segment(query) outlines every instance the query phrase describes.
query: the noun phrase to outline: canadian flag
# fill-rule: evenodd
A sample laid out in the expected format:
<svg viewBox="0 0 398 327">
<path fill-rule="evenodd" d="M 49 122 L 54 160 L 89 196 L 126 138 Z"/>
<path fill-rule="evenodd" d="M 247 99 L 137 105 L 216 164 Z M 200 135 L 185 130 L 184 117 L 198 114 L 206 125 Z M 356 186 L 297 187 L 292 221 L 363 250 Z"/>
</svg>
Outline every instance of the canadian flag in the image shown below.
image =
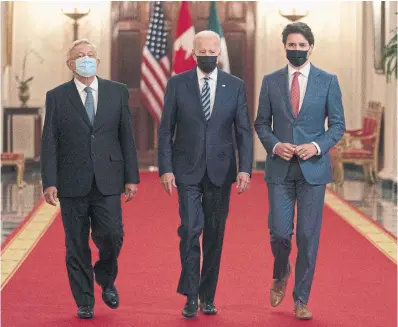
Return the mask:
<svg viewBox="0 0 398 327">
<path fill-rule="evenodd" d="M 172 70 L 172 75 L 178 74 L 186 71 L 191 69 L 195 67 L 196 63 L 192 55 L 193 41 L 195 34 L 194 28 L 189 10 L 188 4 L 186 1 L 182 1 L 177 26 L 176 39 L 174 43 L 173 65 Z"/>
</svg>

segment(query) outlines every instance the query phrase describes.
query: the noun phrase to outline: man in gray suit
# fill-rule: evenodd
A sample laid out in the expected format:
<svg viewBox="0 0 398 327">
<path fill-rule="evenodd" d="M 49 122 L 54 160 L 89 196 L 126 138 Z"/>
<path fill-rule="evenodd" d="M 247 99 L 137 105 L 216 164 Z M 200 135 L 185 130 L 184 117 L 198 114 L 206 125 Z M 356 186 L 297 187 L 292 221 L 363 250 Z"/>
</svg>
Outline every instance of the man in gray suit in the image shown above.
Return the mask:
<svg viewBox="0 0 398 327">
<path fill-rule="evenodd" d="M 342 137 L 345 131 L 345 122 L 340 88 L 336 76 L 319 69 L 308 61 L 314 46 L 314 37 L 310 28 L 305 23 L 294 23 L 286 26 L 282 34 L 287 57 L 289 64 L 284 68 L 264 77 L 259 100 L 258 116 L 255 122 L 255 129 L 268 154 L 265 169 L 265 179 L 267 183 L 270 209 L 268 223 L 271 235 L 271 246 L 274 257 L 273 282 L 270 295 L 271 305 L 275 307 L 281 303 L 285 295 L 286 285 L 291 272 L 289 257 L 291 250 L 291 240 L 294 229 L 294 208 L 297 199 L 297 240 L 298 254 L 296 262 L 294 291 L 295 313 L 297 319 L 311 319 L 312 315 L 307 306 L 314 274 L 319 241 L 326 184 L 331 183 L 331 166 L 328 152 Z M 328 131 L 324 129 L 326 116 L 328 120 Z"/>
<path fill-rule="evenodd" d="M 196 316 L 199 296 L 201 313 L 212 315 L 217 313 L 214 301 L 219 272 L 224 232 L 229 209 L 231 186 L 236 180 L 239 193 L 245 192 L 249 184 L 253 157 L 253 136 L 247 109 L 246 91 L 243 81 L 234 76 L 217 69 L 217 64 L 220 53 L 220 38 L 217 33 L 210 31 L 202 31 L 195 36 L 193 54 L 198 66 L 191 70 L 172 77 L 168 82 L 159 133 L 159 170 L 162 184 L 170 195 L 173 187 L 177 187 L 181 222 L 178 232 L 180 239 L 180 252 L 182 269 L 177 291 L 188 298 L 182 313 L 184 317 L 191 318 Z M 233 126 L 240 160 L 237 166 L 235 155 L 235 148 L 233 144 Z M 200 271 L 201 259 L 200 236 L 203 230 L 203 265 Z"/>
</svg>

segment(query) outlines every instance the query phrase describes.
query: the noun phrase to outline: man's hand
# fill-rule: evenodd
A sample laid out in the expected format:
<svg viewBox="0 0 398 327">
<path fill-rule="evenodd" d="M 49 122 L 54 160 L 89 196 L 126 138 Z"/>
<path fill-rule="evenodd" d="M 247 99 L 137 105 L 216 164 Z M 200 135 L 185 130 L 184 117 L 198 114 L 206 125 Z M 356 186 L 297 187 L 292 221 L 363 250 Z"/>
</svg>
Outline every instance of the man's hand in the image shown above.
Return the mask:
<svg viewBox="0 0 398 327">
<path fill-rule="evenodd" d="M 125 194 L 126 201 L 124 202 L 128 202 L 131 201 L 137 192 L 137 185 L 135 184 L 125 184 Z"/>
<path fill-rule="evenodd" d="M 237 185 L 238 193 L 239 195 L 246 191 L 250 183 L 250 177 L 248 173 L 240 172 L 237 177 Z"/>
<path fill-rule="evenodd" d="M 172 173 L 166 173 L 161 176 L 161 183 L 163 186 L 166 192 L 170 195 L 172 194 L 172 187 L 176 187 L 175 178 L 174 174 Z"/>
<path fill-rule="evenodd" d="M 298 157 L 302 160 L 307 160 L 309 159 L 318 153 L 318 151 L 315 145 L 311 143 L 309 144 L 304 144 L 296 147 L 295 152 Z"/>
<path fill-rule="evenodd" d="M 290 161 L 295 153 L 295 150 L 297 146 L 289 143 L 278 143 L 275 148 L 275 154 L 287 161 Z"/>
<path fill-rule="evenodd" d="M 44 196 L 47 203 L 51 205 L 56 206 L 58 201 L 57 192 L 57 188 L 53 186 L 46 188 L 44 192 Z"/>
</svg>

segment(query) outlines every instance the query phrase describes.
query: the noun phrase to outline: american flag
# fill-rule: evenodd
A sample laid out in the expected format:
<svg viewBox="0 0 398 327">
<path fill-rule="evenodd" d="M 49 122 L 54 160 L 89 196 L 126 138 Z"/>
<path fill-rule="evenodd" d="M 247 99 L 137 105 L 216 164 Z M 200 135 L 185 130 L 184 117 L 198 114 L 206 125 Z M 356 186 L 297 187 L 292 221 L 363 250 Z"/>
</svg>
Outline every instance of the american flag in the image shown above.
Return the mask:
<svg viewBox="0 0 398 327">
<path fill-rule="evenodd" d="M 161 116 L 164 99 L 164 96 L 168 78 L 170 77 L 170 62 L 168 56 L 167 32 L 165 30 L 165 17 L 162 3 L 158 1 L 153 2 L 151 17 L 149 25 L 146 43 L 143 49 L 142 63 L 141 68 L 141 80 L 140 84 L 141 98 L 144 103 L 156 122 L 159 123 Z"/>
</svg>

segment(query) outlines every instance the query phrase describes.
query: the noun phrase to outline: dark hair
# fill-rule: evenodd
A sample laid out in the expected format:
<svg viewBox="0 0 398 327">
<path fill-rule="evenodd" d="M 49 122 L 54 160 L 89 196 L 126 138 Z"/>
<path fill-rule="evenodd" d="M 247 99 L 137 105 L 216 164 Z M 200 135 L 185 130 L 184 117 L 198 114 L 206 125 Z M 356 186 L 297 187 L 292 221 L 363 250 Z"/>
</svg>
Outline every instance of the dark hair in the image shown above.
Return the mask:
<svg viewBox="0 0 398 327">
<path fill-rule="evenodd" d="M 289 34 L 299 34 L 303 35 L 305 39 L 309 42 L 310 46 L 315 44 L 314 43 L 314 36 L 309 26 L 306 24 L 302 22 L 294 22 L 296 23 L 289 24 L 285 27 L 282 33 L 283 40 L 283 44 L 286 45 L 287 39 Z"/>
</svg>

